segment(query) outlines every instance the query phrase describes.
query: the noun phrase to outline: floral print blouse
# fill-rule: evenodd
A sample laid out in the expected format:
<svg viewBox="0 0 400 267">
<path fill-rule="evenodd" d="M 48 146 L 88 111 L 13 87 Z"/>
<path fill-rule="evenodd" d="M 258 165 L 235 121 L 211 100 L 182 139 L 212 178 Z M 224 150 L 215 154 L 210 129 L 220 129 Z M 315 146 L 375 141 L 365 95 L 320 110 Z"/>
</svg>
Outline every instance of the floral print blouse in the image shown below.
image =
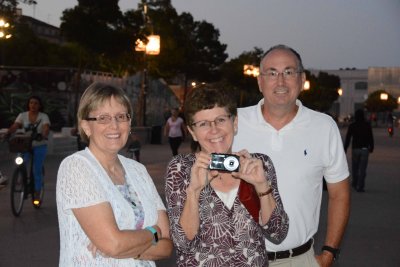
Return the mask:
<svg viewBox="0 0 400 267">
<path fill-rule="evenodd" d="M 177 266 L 187 267 L 194 266 L 213 266 L 217 267 L 230 266 L 269 266 L 265 244 L 265 238 L 276 244 L 281 243 L 287 235 L 289 224 L 288 216 L 284 210 L 277 187 L 276 174 L 272 162 L 267 155 L 256 153 L 251 156 L 261 159 L 264 164 L 264 169 L 273 189 L 272 193 L 276 202 L 276 206 L 267 224 L 263 226 L 256 222 L 237 196 L 231 209 L 227 208 L 209 184 L 201 191 L 199 199 L 200 224 L 198 233 L 193 240 L 188 240 L 179 222 L 186 198 L 186 189 L 189 185 L 191 168 L 196 160 L 195 153 L 185 155 L 181 154 L 174 157 L 168 165 L 166 177 L 166 192 L 167 210 L 170 221 L 171 236 L 176 248 L 177 257 Z"/>
</svg>

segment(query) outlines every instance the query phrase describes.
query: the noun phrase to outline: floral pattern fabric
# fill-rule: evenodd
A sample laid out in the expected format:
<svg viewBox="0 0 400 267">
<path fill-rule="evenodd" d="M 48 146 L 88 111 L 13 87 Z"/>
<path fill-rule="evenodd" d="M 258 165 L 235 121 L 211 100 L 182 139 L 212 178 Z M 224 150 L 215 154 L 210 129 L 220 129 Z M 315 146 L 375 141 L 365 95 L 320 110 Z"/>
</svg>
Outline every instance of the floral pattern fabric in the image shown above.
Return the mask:
<svg viewBox="0 0 400 267">
<path fill-rule="evenodd" d="M 141 229 L 143 228 L 144 220 L 144 216 L 145 216 L 143 208 L 137 194 L 134 190 L 130 190 L 130 186 L 126 183 L 122 184 L 124 185 L 116 185 L 116 186 L 120 192 L 128 202 L 132 208 L 136 218 L 137 218 L 135 226 L 135 229 Z"/>
<path fill-rule="evenodd" d="M 179 155 L 175 156 L 169 164 L 166 176 L 166 192 L 167 210 L 170 221 L 171 235 L 177 252 L 177 266 L 214 266 L 218 267 L 227 266 L 268 266 L 267 252 L 265 245 L 265 239 L 277 244 L 283 241 L 287 234 L 289 225 L 288 217 L 283 207 L 277 187 L 276 175 L 272 162 L 268 156 L 256 153 L 251 156 L 261 159 L 264 164 L 264 169 L 273 189 L 272 193 L 276 202 L 276 206 L 267 224 L 263 226 L 256 222 L 236 195 L 232 209 L 227 208 L 210 185 L 206 186 L 200 194 L 199 201 L 200 224 L 198 233 L 193 240 L 188 240 L 179 222 L 186 198 L 186 190 L 190 182 L 190 172 L 195 160 L 195 154 Z"/>
</svg>

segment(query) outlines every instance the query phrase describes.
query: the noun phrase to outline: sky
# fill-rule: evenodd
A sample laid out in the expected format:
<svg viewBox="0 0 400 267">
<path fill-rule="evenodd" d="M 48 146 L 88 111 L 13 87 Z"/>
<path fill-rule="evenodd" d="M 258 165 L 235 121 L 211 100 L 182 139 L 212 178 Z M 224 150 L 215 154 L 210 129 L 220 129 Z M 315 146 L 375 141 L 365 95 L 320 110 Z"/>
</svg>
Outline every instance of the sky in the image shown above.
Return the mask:
<svg viewBox="0 0 400 267">
<path fill-rule="evenodd" d="M 266 50 L 277 44 L 285 44 L 290 46 L 300 53 L 305 67 L 311 69 L 329 69 L 350 68 L 365 69 L 369 67 L 400 67 L 400 0 L 336 0 L 332 1 L 324 0 L 172 0 L 172 4 L 179 14 L 183 12 L 190 12 L 196 21 L 206 21 L 213 24 L 220 33 L 220 42 L 227 45 L 227 52 L 230 59 L 238 57 L 241 53 L 251 51 L 256 47 Z M 38 0 L 35 7 L 20 4 L 24 15 L 31 16 L 55 26 L 59 26 L 62 11 L 78 4 L 77 0 Z M 120 0 L 119 4 L 122 11 L 130 9 L 137 9 L 140 0 Z"/>
</svg>

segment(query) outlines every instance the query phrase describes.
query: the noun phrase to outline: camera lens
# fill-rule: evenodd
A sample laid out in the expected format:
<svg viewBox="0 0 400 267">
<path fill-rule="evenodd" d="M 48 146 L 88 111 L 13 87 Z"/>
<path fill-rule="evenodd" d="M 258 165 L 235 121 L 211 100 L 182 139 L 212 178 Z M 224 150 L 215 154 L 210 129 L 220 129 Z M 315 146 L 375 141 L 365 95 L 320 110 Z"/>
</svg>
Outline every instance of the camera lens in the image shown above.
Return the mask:
<svg viewBox="0 0 400 267">
<path fill-rule="evenodd" d="M 226 158 L 224 162 L 224 166 L 227 171 L 237 171 L 237 169 L 239 166 L 239 161 L 236 157 L 232 156 L 230 156 Z"/>
</svg>

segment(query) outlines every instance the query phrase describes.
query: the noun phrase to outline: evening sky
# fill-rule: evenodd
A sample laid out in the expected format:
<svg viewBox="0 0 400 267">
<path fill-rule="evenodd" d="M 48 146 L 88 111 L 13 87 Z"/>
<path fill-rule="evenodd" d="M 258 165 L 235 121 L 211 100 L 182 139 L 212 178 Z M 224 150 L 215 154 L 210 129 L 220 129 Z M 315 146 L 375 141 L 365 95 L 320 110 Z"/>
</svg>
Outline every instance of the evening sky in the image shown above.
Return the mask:
<svg viewBox="0 0 400 267">
<path fill-rule="evenodd" d="M 227 52 L 230 58 L 235 58 L 245 51 L 251 51 L 255 46 L 265 50 L 274 45 L 282 43 L 294 47 L 301 55 L 306 68 L 329 69 L 347 68 L 390 67 L 395 66 L 400 67 L 400 0 L 336 0 L 332 1 L 324 0 L 172 0 L 172 4 L 179 14 L 183 12 L 190 12 L 196 21 L 204 20 L 214 25 L 220 32 L 220 42 L 227 44 Z M 36 8 L 21 4 L 24 15 L 31 16 L 55 26 L 59 26 L 62 11 L 77 4 L 77 0 L 37 0 Z M 120 0 L 120 7 L 122 11 L 133 8 L 137 9 L 139 0 Z"/>
</svg>

